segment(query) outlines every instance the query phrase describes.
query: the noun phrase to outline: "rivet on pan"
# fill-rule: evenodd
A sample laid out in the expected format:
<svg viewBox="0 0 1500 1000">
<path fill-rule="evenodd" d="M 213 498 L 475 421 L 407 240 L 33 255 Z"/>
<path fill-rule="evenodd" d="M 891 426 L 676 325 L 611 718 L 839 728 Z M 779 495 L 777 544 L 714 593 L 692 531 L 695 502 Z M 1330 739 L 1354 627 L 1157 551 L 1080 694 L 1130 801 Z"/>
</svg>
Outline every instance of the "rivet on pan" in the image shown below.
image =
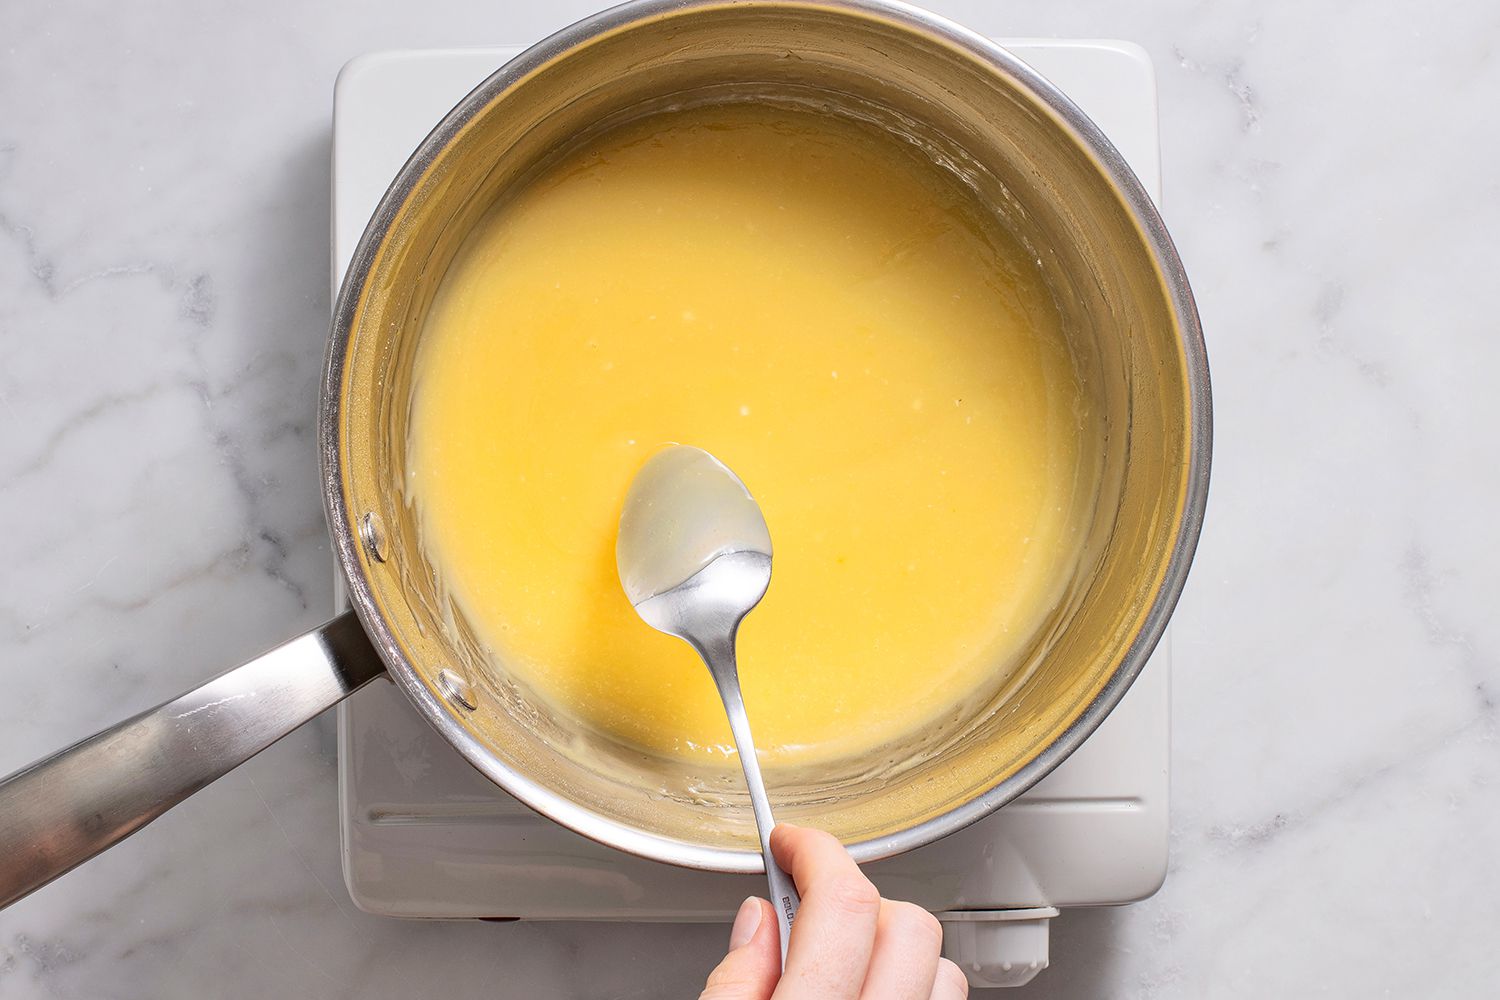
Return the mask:
<svg viewBox="0 0 1500 1000">
<path fill-rule="evenodd" d="M 444 669 L 439 672 L 437 679 L 437 685 L 444 696 L 448 701 L 470 711 L 477 710 L 477 703 L 471 685 L 458 674 L 448 669 Z"/>
<path fill-rule="evenodd" d="M 380 516 L 373 512 L 367 512 L 361 520 L 359 527 L 359 535 L 365 550 L 371 559 L 377 562 L 384 562 L 387 556 L 386 547 L 386 534 Z"/>
</svg>

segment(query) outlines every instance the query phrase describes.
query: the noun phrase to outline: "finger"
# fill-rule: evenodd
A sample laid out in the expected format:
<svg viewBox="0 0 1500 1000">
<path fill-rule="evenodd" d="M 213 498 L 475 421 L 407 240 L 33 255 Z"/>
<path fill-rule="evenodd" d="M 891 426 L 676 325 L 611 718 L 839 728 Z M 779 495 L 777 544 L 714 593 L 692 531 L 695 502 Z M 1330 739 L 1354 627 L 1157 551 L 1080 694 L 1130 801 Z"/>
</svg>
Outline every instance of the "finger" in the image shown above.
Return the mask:
<svg viewBox="0 0 1500 1000">
<path fill-rule="evenodd" d="M 934 985 L 929 1000 L 965 1000 L 969 995 L 969 986 L 967 978 L 959 967 L 949 959 L 943 958 L 938 961 Z"/>
<path fill-rule="evenodd" d="M 835 838 L 820 831 L 783 825 L 772 831 L 772 848 L 778 861 L 792 875 L 803 898 L 791 932 L 786 968 L 775 995 L 777 1000 L 857 1000 L 871 958 L 880 906 L 880 895 Z"/>
<path fill-rule="evenodd" d="M 729 952 L 709 976 L 699 1000 L 770 1000 L 780 973 L 780 947 L 774 912 L 766 900 L 751 897 L 744 902 L 737 914 L 731 935 Z"/>
<path fill-rule="evenodd" d="M 942 942 L 942 925 L 927 911 L 911 903 L 883 900 L 880 906 L 872 956 L 860 997 L 864 1000 L 929 1000 L 933 992 Z"/>
</svg>

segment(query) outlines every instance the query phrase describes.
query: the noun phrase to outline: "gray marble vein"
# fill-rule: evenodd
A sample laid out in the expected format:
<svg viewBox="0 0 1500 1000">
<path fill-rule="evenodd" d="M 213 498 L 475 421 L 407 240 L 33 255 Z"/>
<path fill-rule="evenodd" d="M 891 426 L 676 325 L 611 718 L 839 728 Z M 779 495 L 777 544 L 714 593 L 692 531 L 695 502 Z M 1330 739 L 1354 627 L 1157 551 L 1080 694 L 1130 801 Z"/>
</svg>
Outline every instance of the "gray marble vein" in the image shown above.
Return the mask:
<svg viewBox="0 0 1500 1000">
<path fill-rule="evenodd" d="M 1500 8 L 1490 2 L 1345 4 L 1264 0 L 988 4 L 947 0 L 934 6 L 989 34 L 1126 37 L 1149 49 L 1160 73 L 1166 215 L 1198 292 L 1213 361 L 1218 423 L 1214 490 L 1199 559 L 1175 623 L 1172 871 L 1158 896 L 1125 909 L 1064 914 L 1053 929 L 1053 967 L 1018 997 L 1487 996 L 1500 972 L 1500 753 L 1495 710 L 1500 684 L 1500 442 L 1500 281 L 1500 141 L 1492 126 L 1500 79 Z M 6 559 L 0 578 L 0 772 L 6 772 L 309 626 L 329 612 L 331 572 L 316 483 L 315 392 L 327 320 L 329 110 L 334 73 L 350 57 L 371 49 L 527 42 L 589 12 L 594 4 L 353 3 L 202 4 L 166 0 L 152 5 L 0 4 L 0 514 Z M 725 928 L 397 922 L 361 914 L 347 898 L 339 865 L 332 719 L 318 720 L 114 850 L 0 915 L 0 997 L 514 997 L 581 1000 L 692 996 L 722 947 Z"/>
</svg>

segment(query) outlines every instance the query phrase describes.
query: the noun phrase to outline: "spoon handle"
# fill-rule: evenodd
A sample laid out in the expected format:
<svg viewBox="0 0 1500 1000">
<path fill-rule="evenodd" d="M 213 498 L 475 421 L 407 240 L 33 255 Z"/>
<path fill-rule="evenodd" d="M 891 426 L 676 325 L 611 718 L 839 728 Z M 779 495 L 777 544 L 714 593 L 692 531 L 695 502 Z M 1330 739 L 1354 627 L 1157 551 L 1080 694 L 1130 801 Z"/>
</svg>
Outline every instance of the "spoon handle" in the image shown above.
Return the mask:
<svg viewBox="0 0 1500 1000">
<path fill-rule="evenodd" d="M 777 916 L 783 970 L 786 961 L 790 932 L 800 901 L 793 879 L 777 862 L 770 847 L 770 835 L 775 823 L 764 785 L 739 683 L 733 637 L 727 642 L 699 650 L 713 677 L 724 704 L 748 788 L 770 888 L 770 897 Z"/>
</svg>

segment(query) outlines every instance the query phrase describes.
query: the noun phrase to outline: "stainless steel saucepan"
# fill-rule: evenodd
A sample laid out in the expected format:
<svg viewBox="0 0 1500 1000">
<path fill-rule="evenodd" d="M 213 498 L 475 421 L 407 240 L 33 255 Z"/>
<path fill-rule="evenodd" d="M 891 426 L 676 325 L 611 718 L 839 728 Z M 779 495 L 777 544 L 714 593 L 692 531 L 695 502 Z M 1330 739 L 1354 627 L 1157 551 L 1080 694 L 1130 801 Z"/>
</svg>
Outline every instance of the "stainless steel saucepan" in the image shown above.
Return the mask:
<svg viewBox="0 0 1500 1000">
<path fill-rule="evenodd" d="M 1160 638 L 1188 570 L 1203 514 L 1209 472 L 1210 406 L 1205 350 L 1185 274 L 1156 210 L 1120 155 L 1076 107 L 1025 64 L 976 35 L 920 10 L 882 0 L 640 0 L 596 15 L 538 44 L 493 74 L 437 125 L 392 183 L 362 237 L 336 303 L 320 403 L 319 432 L 325 510 L 353 610 L 181 696 L 20 771 L 0 783 L 0 906 L 16 900 L 111 845 L 387 670 L 422 715 L 471 763 L 512 796 L 583 835 L 638 855 L 702 870 L 761 871 L 749 806 L 732 779 L 652 757 L 552 713 L 479 646 L 460 611 L 448 604 L 418 546 L 411 508 L 402 491 L 413 352 L 437 283 L 472 223 L 559 148 L 591 131 L 665 104 L 721 100 L 798 100 L 886 125 L 968 185 L 1033 249 L 1063 314 L 1084 379 L 1108 418 L 1102 484 L 1083 564 L 1020 671 L 997 671 L 994 690 L 904 743 L 818 771 L 769 776 L 779 816 L 831 829 L 862 861 L 893 855 L 955 831 L 1018 796 L 1076 748 L 1119 700 Z"/>
</svg>

